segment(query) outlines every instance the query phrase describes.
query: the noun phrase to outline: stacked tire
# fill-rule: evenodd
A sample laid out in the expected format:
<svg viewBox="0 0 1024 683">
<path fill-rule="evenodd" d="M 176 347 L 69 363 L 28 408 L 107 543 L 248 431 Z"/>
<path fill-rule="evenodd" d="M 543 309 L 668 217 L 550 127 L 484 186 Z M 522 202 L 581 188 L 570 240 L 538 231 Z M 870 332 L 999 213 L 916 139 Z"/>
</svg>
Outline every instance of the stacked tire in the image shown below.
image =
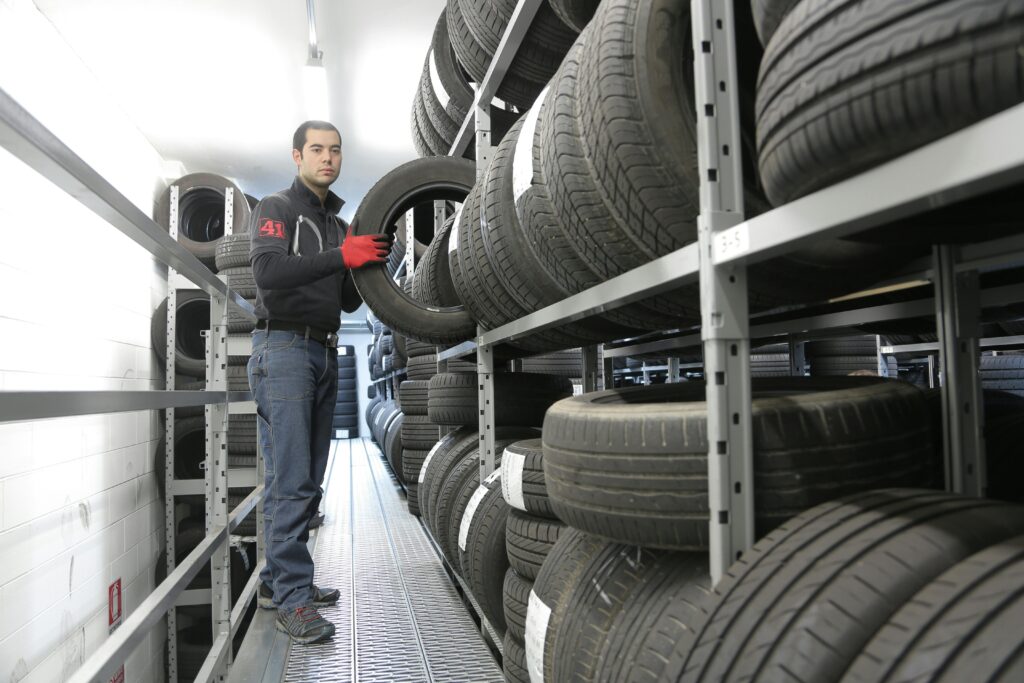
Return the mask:
<svg viewBox="0 0 1024 683">
<path fill-rule="evenodd" d="M 806 344 L 805 351 L 811 375 L 821 377 L 838 376 L 854 374 L 879 374 L 878 351 L 878 339 L 873 334 L 855 337 L 811 341 Z M 887 376 L 895 378 L 897 374 L 897 362 L 894 356 L 886 356 Z"/>
<path fill-rule="evenodd" d="M 359 406 L 355 348 L 351 346 L 338 346 L 338 371 L 337 400 L 333 411 L 332 426 L 335 432 L 342 431 L 346 432 L 346 438 L 354 438 L 359 436 Z"/>
<path fill-rule="evenodd" d="M 546 413 L 541 446 L 543 479 L 552 512 L 566 525 L 538 573 L 530 595 L 524 649 L 528 674 L 536 680 L 620 680 L 637 657 L 656 657 L 659 652 L 646 650 L 683 638 L 709 594 L 707 560 L 708 502 L 706 420 L 703 385 L 693 382 L 595 392 L 556 403 Z M 840 497 L 882 487 L 926 486 L 934 466 L 928 405 L 921 390 L 904 383 L 864 377 L 806 378 L 754 378 L 753 429 L 756 536 L 765 537 L 801 511 Z M 502 466 L 511 467 L 508 451 Z"/>
</svg>

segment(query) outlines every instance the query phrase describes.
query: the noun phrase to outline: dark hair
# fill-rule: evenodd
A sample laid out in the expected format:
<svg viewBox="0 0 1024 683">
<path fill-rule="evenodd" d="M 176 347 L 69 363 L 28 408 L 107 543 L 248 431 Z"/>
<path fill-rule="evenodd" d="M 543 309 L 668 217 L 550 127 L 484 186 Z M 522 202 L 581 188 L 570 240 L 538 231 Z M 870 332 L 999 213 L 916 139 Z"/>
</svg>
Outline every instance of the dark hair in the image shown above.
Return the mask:
<svg viewBox="0 0 1024 683">
<path fill-rule="evenodd" d="M 293 149 L 302 151 L 307 139 L 307 132 L 309 129 L 333 131 L 338 134 L 340 140 L 341 138 L 340 133 L 334 125 L 328 122 L 319 120 L 309 120 L 301 124 L 296 130 L 293 136 Z"/>
</svg>

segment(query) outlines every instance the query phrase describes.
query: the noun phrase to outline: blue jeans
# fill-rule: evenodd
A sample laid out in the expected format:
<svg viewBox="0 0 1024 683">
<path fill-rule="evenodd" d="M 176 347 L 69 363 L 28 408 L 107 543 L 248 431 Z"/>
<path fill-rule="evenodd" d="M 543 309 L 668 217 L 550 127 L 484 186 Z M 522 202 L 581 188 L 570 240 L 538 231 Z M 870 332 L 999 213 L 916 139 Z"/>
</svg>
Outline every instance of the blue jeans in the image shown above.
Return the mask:
<svg viewBox="0 0 1024 683">
<path fill-rule="evenodd" d="M 308 523 L 317 510 L 326 469 L 332 432 L 333 407 L 336 402 L 337 382 L 337 350 L 291 331 L 257 331 L 253 333 L 253 350 L 247 368 L 249 383 L 256 403 L 258 430 L 265 466 L 265 490 L 264 513 L 267 562 L 260 579 L 273 589 L 275 603 L 281 609 L 290 610 L 311 604 L 314 566 L 306 545 L 309 537 Z"/>
</svg>

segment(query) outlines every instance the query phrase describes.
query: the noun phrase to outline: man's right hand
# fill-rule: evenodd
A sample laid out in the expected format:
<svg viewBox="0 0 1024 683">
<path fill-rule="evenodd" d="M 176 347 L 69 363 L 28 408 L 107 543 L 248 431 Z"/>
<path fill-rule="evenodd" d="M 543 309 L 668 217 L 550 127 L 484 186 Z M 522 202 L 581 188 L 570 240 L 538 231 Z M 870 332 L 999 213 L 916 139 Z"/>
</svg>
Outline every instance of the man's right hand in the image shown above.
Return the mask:
<svg viewBox="0 0 1024 683">
<path fill-rule="evenodd" d="M 386 234 L 352 235 L 352 227 L 349 228 L 340 249 L 346 269 L 357 269 L 369 264 L 382 263 L 387 259 L 390 252 L 393 236 Z"/>
</svg>

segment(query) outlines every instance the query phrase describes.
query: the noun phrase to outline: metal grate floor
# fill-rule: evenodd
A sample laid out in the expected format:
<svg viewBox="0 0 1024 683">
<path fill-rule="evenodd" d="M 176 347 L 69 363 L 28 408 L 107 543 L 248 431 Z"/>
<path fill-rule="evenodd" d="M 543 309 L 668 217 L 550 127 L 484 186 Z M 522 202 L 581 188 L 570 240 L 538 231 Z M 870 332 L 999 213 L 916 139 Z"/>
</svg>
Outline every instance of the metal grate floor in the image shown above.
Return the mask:
<svg viewBox="0 0 1024 683">
<path fill-rule="evenodd" d="M 378 448 L 366 438 L 339 441 L 327 488 L 327 518 L 315 551 L 318 585 L 338 588 L 343 595 L 337 606 L 322 611 L 338 630 L 333 640 L 325 644 L 290 647 L 284 680 L 289 682 L 326 681 L 365 682 L 376 681 L 401 682 L 501 682 L 503 675 L 449 579 L 417 518 L 408 513 L 406 503 Z"/>
</svg>

